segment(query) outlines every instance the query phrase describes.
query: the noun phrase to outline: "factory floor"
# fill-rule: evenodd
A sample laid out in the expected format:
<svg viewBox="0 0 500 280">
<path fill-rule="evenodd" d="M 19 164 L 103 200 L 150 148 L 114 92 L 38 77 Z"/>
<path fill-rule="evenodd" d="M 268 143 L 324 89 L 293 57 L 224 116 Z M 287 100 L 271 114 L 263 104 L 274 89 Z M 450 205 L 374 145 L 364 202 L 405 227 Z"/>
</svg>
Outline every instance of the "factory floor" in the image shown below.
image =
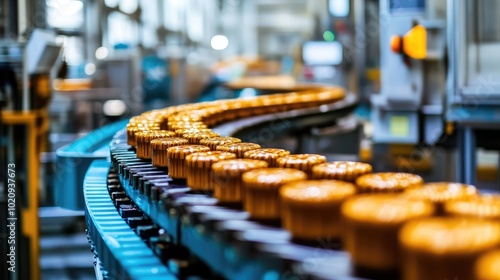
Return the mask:
<svg viewBox="0 0 500 280">
<path fill-rule="evenodd" d="M 90 247 L 85 232 L 83 217 L 74 217 L 72 218 L 67 217 L 63 218 L 45 218 L 41 220 L 40 254 L 41 280 L 95 280 L 96 276 L 93 264 L 93 255 L 90 251 Z"/>
</svg>

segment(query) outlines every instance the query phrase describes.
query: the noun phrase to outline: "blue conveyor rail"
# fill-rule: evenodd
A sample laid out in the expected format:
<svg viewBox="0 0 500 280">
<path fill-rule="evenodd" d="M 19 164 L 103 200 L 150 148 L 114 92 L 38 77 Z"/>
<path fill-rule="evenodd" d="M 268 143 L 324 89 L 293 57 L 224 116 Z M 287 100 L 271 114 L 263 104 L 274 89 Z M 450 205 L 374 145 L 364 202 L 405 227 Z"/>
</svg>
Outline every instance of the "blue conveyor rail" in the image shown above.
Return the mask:
<svg viewBox="0 0 500 280">
<path fill-rule="evenodd" d="M 221 206 L 210 194 L 196 193 L 190 190 L 183 181 L 172 180 L 166 171 L 156 169 L 150 162 L 137 159 L 134 150 L 126 144 L 126 130 L 119 130 L 110 142 L 111 163 L 100 160 L 91 165 L 84 187 L 86 197 L 95 192 L 99 197 L 90 202 L 110 204 L 106 206 L 92 206 L 85 200 L 86 216 L 90 239 L 106 272 L 128 270 L 123 260 L 141 262 L 141 258 L 153 260 L 150 253 L 154 251 L 154 257 L 165 267 L 178 278 L 199 277 L 196 279 L 267 279 L 358 279 L 353 270 L 347 253 L 338 250 L 339 244 L 331 240 L 319 240 L 313 244 L 300 244 L 292 241 L 288 232 L 274 225 L 265 225 L 250 219 L 248 213 L 240 209 Z M 312 123 L 326 123 L 348 114 L 357 100 L 347 98 L 333 105 L 290 111 L 277 116 L 261 116 L 225 124 L 215 128 L 220 134 L 228 136 L 273 124 L 272 120 L 277 118 L 290 120 L 290 128 L 294 130 L 310 127 Z M 128 255 L 120 253 L 124 245 L 116 245 L 128 238 L 137 241 L 131 234 L 136 234 L 144 245 L 137 245 L 137 254 Z M 94 169 L 100 169 L 101 176 L 90 176 Z M 113 178 L 103 175 L 111 171 Z M 134 275 L 127 272 L 127 276 L 136 279 Z M 103 222 L 106 226 L 95 226 Z M 138 251 L 144 251 L 144 258 Z M 108 189 L 102 189 L 107 183 Z"/>
<path fill-rule="evenodd" d="M 307 279 L 357 279 L 351 265 L 347 253 L 338 250 L 339 244 L 332 240 L 319 240 L 310 244 L 295 243 L 288 232 L 274 225 L 266 225 L 250 219 L 249 214 L 241 209 L 222 206 L 209 194 L 193 192 L 180 181 L 172 180 L 165 170 L 155 169 L 150 162 L 133 158 L 134 152 L 126 143 L 125 131 L 120 131 L 111 143 L 111 166 L 118 174 L 119 181 L 131 205 L 138 209 L 154 223 L 155 227 L 168 235 L 169 249 L 165 250 L 163 244 L 160 249 L 150 242 L 153 251 L 158 252 L 161 259 L 173 271 L 179 271 L 179 267 L 170 265 L 184 263 L 184 274 L 177 276 L 188 277 L 192 273 L 199 274 L 199 268 L 192 268 L 193 263 L 202 262 L 210 269 L 209 273 L 200 274 L 211 279 L 214 275 L 227 279 L 269 279 Z M 187 250 L 188 254 L 183 254 Z"/>
<path fill-rule="evenodd" d="M 95 257 L 99 259 L 104 270 L 102 271 L 103 279 L 138 279 L 142 280 L 177 279 L 158 259 L 153 252 L 133 230 L 129 226 L 118 213 L 108 191 L 107 183 L 110 166 L 106 160 L 94 160 L 90 166 L 85 176 L 83 184 L 83 189 L 85 204 L 85 215 L 87 223 L 87 232 Z"/>
<path fill-rule="evenodd" d="M 71 143 L 60 148 L 56 152 L 56 171 L 54 181 L 54 185 L 55 205 L 61 207 L 74 210 L 83 210 L 84 206 L 83 194 L 82 189 L 84 176 L 91 163 L 96 159 L 104 159 L 109 157 L 109 143 L 114 135 L 128 123 L 129 119 L 124 119 L 93 131 Z"/>
</svg>

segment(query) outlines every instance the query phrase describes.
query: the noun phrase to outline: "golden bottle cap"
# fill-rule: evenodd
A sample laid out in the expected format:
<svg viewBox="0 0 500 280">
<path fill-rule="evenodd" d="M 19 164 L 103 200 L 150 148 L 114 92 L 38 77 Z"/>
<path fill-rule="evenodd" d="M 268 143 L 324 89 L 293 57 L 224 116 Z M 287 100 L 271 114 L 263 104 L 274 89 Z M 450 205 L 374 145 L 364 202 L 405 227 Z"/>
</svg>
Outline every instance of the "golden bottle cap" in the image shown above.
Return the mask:
<svg viewBox="0 0 500 280">
<path fill-rule="evenodd" d="M 477 197 L 477 190 L 474 186 L 465 184 L 446 182 L 438 182 L 436 183 L 428 183 L 423 185 L 423 188 L 409 190 L 403 194 L 406 197 L 413 199 L 430 201 L 436 203 L 444 203 L 450 201 L 468 199 L 472 198 Z"/>
<path fill-rule="evenodd" d="M 243 143 L 231 143 L 218 146 L 217 146 L 216 150 L 219 151 L 234 153 L 238 158 L 243 158 L 244 153 L 251 150 L 258 149 L 262 146 L 259 145 L 254 143 L 241 142 Z"/>
<path fill-rule="evenodd" d="M 400 228 L 405 223 L 412 220 L 433 216 L 435 209 L 433 204 L 425 201 L 414 201 L 402 198 L 399 194 L 394 194 L 380 193 L 378 194 L 367 194 L 357 195 L 347 199 L 342 205 L 340 210 L 343 222 L 343 239 L 345 250 L 349 253 L 354 264 L 359 267 L 380 271 L 384 271 L 397 269 L 401 264 L 401 258 L 397 235 Z"/>
<path fill-rule="evenodd" d="M 148 126 L 155 125 L 155 120 L 154 118 L 150 118 L 145 116 L 139 116 L 134 119 L 130 121 L 129 120 L 129 124 L 135 125 L 138 126 Z"/>
<path fill-rule="evenodd" d="M 237 111 L 246 107 L 244 107 L 244 102 L 240 101 L 242 100 L 234 99 L 236 100 L 231 100 L 227 103 L 227 109 L 225 110 L 236 111 Z"/>
<path fill-rule="evenodd" d="M 168 138 L 163 138 L 155 139 L 151 141 L 151 145 L 153 150 L 165 150 L 168 148 L 175 146 L 186 145 L 188 144 L 188 140 L 183 138 L 177 137 L 166 137 Z"/>
<path fill-rule="evenodd" d="M 322 89 L 320 89 L 317 93 L 316 91 L 317 100 L 323 104 L 326 104 L 334 102 L 339 100 L 345 97 L 345 91 L 342 87 L 329 86 L 329 87 Z"/>
<path fill-rule="evenodd" d="M 205 117 L 209 117 L 217 114 L 218 113 L 222 112 L 223 110 L 218 104 L 217 102 L 213 107 L 210 107 L 199 110 L 201 115 Z"/>
<path fill-rule="evenodd" d="M 206 152 L 199 152 L 190 154 L 186 158 L 186 166 L 193 168 L 210 168 L 216 162 L 223 160 L 235 159 L 236 157 L 234 154 L 226 152 L 214 151 L 210 151 Z"/>
<path fill-rule="evenodd" d="M 135 134 L 138 132 L 143 131 L 155 130 L 159 130 L 159 127 L 152 126 L 146 125 L 128 125 L 126 131 L 127 129 L 127 144 L 131 146 L 135 147 L 137 143 L 136 140 Z"/>
<path fill-rule="evenodd" d="M 234 154 L 222 152 L 213 151 L 201 152 L 191 154 L 186 157 L 185 162 L 186 169 L 185 174 L 187 181 L 187 185 L 192 189 L 198 191 L 213 191 L 215 187 L 215 183 L 217 183 L 213 181 L 213 176 L 211 168 L 214 163 L 224 160 L 235 159 L 236 157 Z M 208 149 L 210 148 L 204 146 Z"/>
<path fill-rule="evenodd" d="M 167 138 L 163 138 L 155 139 L 151 141 L 152 153 L 152 162 L 153 166 L 158 167 L 168 167 L 168 159 L 167 155 L 168 155 L 167 149 L 171 147 L 189 144 L 187 139 L 176 137 L 169 137 Z"/>
<path fill-rule="evenodd" d="M 354 182 L 359 176 L 373 172 L 372 171 L 372 167 L 370 164 L 358 162 L 338 161 L 324 163 L 316 165 L 312 168 L 312 175 L 314 179 L 329 179 L 342 180 L 352 182 Z"/>
<path fill-rule="evenodd" d="M 178 121 L 170 119 L 169 119 L 167 124 L 168 128 L 168 130 L 173 131 L 174 131 L 180 128 L 187 127 L 191 127 L 191 125 L 192 121 Z"/>
<path fill-rule="evenodd" d="M 279 194 L 281 207 L 281 215 L 283 227 L 289 231 L 295 239 L 308 240 L 312 240 L 317 241 L 318 239 L 329 238 L 335 239 L 340 237 L 343 229 L 340 213 L 340 206 L 344 200 L 356 193 L 356 188 L 352 183 L 334 180 L 307 180 L 284 184 L 279 190 Z"/>
<path fill-rule="evenodd" d="M 342 215 L 348 219 L 362 224 L 383 225 L 398 225 L 409 220 L 421 217 L 425 217 L 433 215 L 435 209 L 431 202 L 417 201 L 406 199 L 399 195 L 395 194 L 365 194 L 363 195 L 359 195 L 349 199 L 342 205 Z"/>
<path fill-rule="evenodd" d="M 213 132 L 187 132 L 182 135 L 182 137 L 188 139 L 189 143 L 192 144 L 199 144 L 199 141 L 202 139 L 217 137 L 221 136 L 217 133 Z"/>
<path fill-rule="evenodd" d="M 400 242 L 406 249 L 441 256 L 462 256 L 468 254 L 472 254 L 499 247 L 500 245 L 500 224 L 496 222 L 484 220 L 465 218 L 448 218 L 437 217 L 433 218 L 412 221 L 405 225 L 400 232 L 399 237 Z"/>
<path fill-rule="evenodd" d="M 273 94 L 275 95 L 267 96 L 265 97 L 267 98 L 263 98 L 263 106 L 267 107 L 268 108 L 275 107 L 280 105 L 284 105 L 286 104 L 285 100 L 284 95 L 280 94 Z"/>
<path fill-rule="evenodd" d="M 305 172 L 299 170 L 287 168 L 267 168 L 265 169 L 261 169 L 249 171 L 244 173 L 242 177 L 244 183 L 246 188 L 273 189 L 277 189 L 284 184 L 307 179 L 307 176 Z"/>
<path fill-rule="evenodd" d="M 244 194 L 243 199 L 244 208 L 253 218 L 269 220 L 275 220 L 280 219 L 282 213 L 282 209 L 279 196 L 279 188 L 284 184 L 293 182 L 306 180 L 307 176 L 305 172 L 296 169 L 276 168 L 266 168 L 262 169 L 257 169 L 245 172 L 242 177 Z"/>
<path fill-rule="evenodd" d="M 150 130 L 148 131 L 144 131 L 136 132 L 136 142 L 137 146 L 136 154 L 138 158 L 145 159 L 151 159 L 151 141 L 160 138 L 171 137 L 175 135 L 173 132 L 165 130 Z"/>
<path fill-rule="evenodd" d="M 208 127 L 205 123 L 198 121 L 194 121 L 192 122 L 175 122 L 170 125 L 170 126 L 172 129 L 174 131 L 178 129 L 184 129 L 197 128 L 201 129 L 204 128 L 208 128 Z"/>
<path fill-rule="evenodd" d="M 277 165 L 276 161 L 278 158 L 290 155 L 290 152 L 286 150 L 282 149 L 274 148 L 262 148 L 253 150 L 244 153 L 244 158 L 254 159 L 267 161 L 269 165 L 271 167 L 277 167 Z"/>
<path fill-rule="evenodd" d="M 402 192 L 406 190 L 421 187 L 423 184 L 423 180 L 420 176 L 413 174 L 407 173 L 387 172 L 382 173 L 378 173 L 366 174 L 359 177 L 355 181 L 358 188 L 359 192 L 378 192 L 393 193 Z"/>
<path fill-rule="evenodd" d="M 210 129 L 208 128 L 198 128 L 194 127 L 196 128 L 180 128 L 175 130 L 175 132 L 178 137 L 183 137 L 181 136 L 187 133 L 210 133 L 214 132 Z"/>
<path fill-rule="evenodd" d="M 334 180 L 306 180 L 308 181 L 303 181 L 288 183 L 282 186 L 280 190 L 280 196 L 283 203 L 285 202 L 299 206 L 313 206 L 330 205 L 333 203 L 338 203 L 346 198 L 355 194 L 356 192 L 356 187 L 352 183 Z"/>
<path fill-rule="evenodd" d="M 248 103 L 251 108 L 259 108 L 263 106 L 264 106 L 264 99 L 266 98 L 258 97 L 255 97 L 248 99 Z"/>
<path fill-rule="evenodd" d="M 481 280 L 500 280 L 500 250 L 496 250 L 483 255 L 477 262 L 475 268 L 476 279 Z"/>
<path fill-rule="evenodd" d="M 207 128 L 206 124 L 202 123 L 204 122 L 195 121 L 191 122 L 175 122 L 170 125 L 171 130 L 174 131 L 178 129 L 182 129 L 199 128 Z"/>
<path fill-rule="evenodd" d="M 492 219 L 500 221 L 500 195 L 483 195 L 476 198 L 471 198 L 463 200 L 451 201 L 446 203 L 444 207 L 444 212 L 449 215 L 458 216 L 466 216 L 470 217 Z"/>
<path fill-rule="evenodd" d="M 236 115 L 230 108 L 230 102 L 223 102 L 220 106 L 220 107 L 222 110 L 219 114 L 220 117 L 222 121 L 231 121 L 235 119 Z"/>
<path fill-rule="evenodd" d="M 171 128 L 170 125 L 171 124 L 185 122 L 183 123 L 198 122 L 200 121 L 200 118 L 196 116 L 188 115 L 184 115 L 179 114 L 172 116 L 168 117 L 169 129 Z"/>
<path fill-rule="evenodd" d="M 326 157 L 322 155 L 314 154 L 293 154 L 291 155 L 285 156 L 277 159 L 277 166 L 285 168 L 292 168 L 301 170 L 307 173 L 310 178 L 311 176 L 311 170 L 313 166 L 322 163 L 326 162 Z"/>
<path fill-rule="evenodd" d="M 211 150 L 207 147 L 202 145 L 180 145 L 182 146 L 177 146 L 171 147 L 167 149 L 167 157 L 170 159 L 184 159 L 190 154 L 200 152 L 207 152 Z"/>
<path fill-rule="evenodd" d="M 257 110 L 254 108 L 252 108 L 252 104 L 251 100 L 248 100 L 243 99 L 239 100 L 239 103 L 235 103 L 233 108 L 234 108 L 237 110 L 235 111 L 238 117 L 243 118 L 248 117 L 255 114 Z"/>
<path fill-rule="evenodd" d="M 208 147 L 200 145 L 182 145 L 180 146 L 176 146 L 168 148 L 167 150 L 168 172 L 171 177 L 175 179 L 183 179 L 187 178 L 187 169 L 185 159 L 188 155 L 199 152 L 206 152 L 211 150 Z"/>
<path fill-rule="evenodd" d="M 225 160 L 217 162 L 212 165 L 213 174 L 218 177 L 240 177 L 243 172 L 255 169 L 265 168 L 269 165 L 265 161 L 248 159 L 232 159 L 230 160 Z"/>
<path fill-rule="evenodd" d="M 300 96 L 297 94 L 299 93 L 293 93 L 289 94 L 286 94 L 284 97 L 284 101 L 290 109 L 293 109 L 300 108 L 302 104 L 300 104 Z"/>
<path fill-rule="evenodd" d="M 241 143 L 241 139 L 233 137 L 214 137 L 212 138 L 208 138 L 200 140 L 200 144 L 203 145 L 207 146 L 213 151 L 215 151 L 218 146 L 231 143 Z"/>
<path fill-rule="evenodd" d="M 302 103 L 308 105 L 312 105 L 319 101 L 320 99 L 318 94 L 317 93 L 307 92 L 302 92 L 304 93 L 299 93 L 298 99 L 300 103 Z"/>
<path fill-rule="evenodd" d="M 241 175 L 245 172 L 251 170 L 264 168 L 268 167 L 265 161 L 246 159 L 233 159 L 231 160 L 224 160 L 217 162 L 212 165 L 212 183 L 214 187 L 214 197 L 223 203 L 240 203 L 244 195 L 244 190 Z"/>
<path fill-rule="evenodd" d="M 193 118 L 193 120 L 200 121 L 206 123 L 204 119 L 205 115 L 206 117 L 206 112 L 202 109 L 198 110 L 194 110 L 187 112 L 186 113 L 186 114 L 189 113 L 189 117 Z"/>
<path fill-rule="evenodd" d="M 135 137 L 137 144 L 146 143 L 150 144 L 149 143 L 154 139 L 170 137 L 174 137 L 175 133 L 171 131 L 165 130 L 148 130 L 146 131 L 140 131 L 135 133 Z"/>
</svg>

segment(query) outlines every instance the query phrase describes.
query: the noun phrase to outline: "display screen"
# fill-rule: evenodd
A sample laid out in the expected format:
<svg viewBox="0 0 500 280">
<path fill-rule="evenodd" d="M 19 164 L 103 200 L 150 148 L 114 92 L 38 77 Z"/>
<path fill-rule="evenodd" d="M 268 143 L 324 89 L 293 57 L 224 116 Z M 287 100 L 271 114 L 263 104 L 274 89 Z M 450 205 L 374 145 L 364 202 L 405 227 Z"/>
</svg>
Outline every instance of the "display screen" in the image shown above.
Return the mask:
<svg viewBox="0 0 500 280">
<path fill-rule="evenodd" d="M 390 11 L 392 12 L 405 11 L 417 11 L 424 10 L 425 8 L 425 0 L 390 0 Z"/>
<path fill-rule="evenodd" d="M 336 41 L 332 42 L 314 41 L 310 41 L 304 43 L 302 51 L 303 60 L 306 65 L 337 65 L 341 63 L 343 55 L 342 45 Z"/>
</svg>

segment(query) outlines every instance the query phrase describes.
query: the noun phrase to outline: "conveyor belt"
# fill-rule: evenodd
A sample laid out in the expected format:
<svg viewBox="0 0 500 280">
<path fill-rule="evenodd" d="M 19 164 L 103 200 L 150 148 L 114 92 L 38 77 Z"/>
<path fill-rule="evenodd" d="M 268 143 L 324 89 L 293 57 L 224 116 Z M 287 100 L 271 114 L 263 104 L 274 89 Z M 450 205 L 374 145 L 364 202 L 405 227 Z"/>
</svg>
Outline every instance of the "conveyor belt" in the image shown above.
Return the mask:
<svg viewBox="0 0 500 280">
<path fill-rule="evenodd" d="M 227 279 L 281 279 L 285 276 L 300 279 L 355 279 L 346 252 L 338 251 L 339 244 L 330 240 L 319 240 L 313 244 L 298 244 L 291 241 L 289 233 L 273 225 L 265 225 L 249 219 L 249 214 L 241 210 L 219 206 L 216 199 L 207 194 L 194 193 L 181 182 L 170 179 L 166 172 L 152 167 L 148 162 L 139 160 L 133 157 L 134 153 L 126 143 L 124 131 L 117 134 L 111 145 L 112 164 L 110 178 L 105 175 L 109 164 L 101 161 L 94 163 L 85 179 L 85 190 L 90 239 L 98 241 L 96 246 L 103 263 L 103 267 L 118 267 L 131 276 L 130 266 L 124 266 L 119 258 L 132 259 L 150 258 L 152 252 L 156 252 L 157 259 L 181 278 L 193 275 L 197 275 L 205 279 L 212 279 L 217 275 Z M 127 239 L 129 245 L 135 248 L 130 255 L 112 252 L 125 246 L 119 242 Z M 132 231 L 125 221 L 132 225 L 141 238 L 132 236 Z M 137 227 L 136 223 L 147 225 L 142 227 Z M 147 263 L 158 265 L 156 260 Z M 143 256 L 137 253 L 143 249 Z M 122 214 L 125 218 L 119 217 L 118 212 Z M 170 275 L 161 268 L 162 273 Z M 99 224 L 106 220 L 106 225 Z M 138 245 L 143 238 L 142 246 Z M 116 169 L 118 176 L 113 173 Z M 107 179 L 108 185 L 103 184 Z M 110 192 L 114 199 L 110 199 Z"/>
<path fill-rule="evenodd" d="M 55 197 L 56 205 L 65 208 L 76 210 L 83 210 L 82 182 L 87 168 L 93 160 L 106 158 L 109 154 L 109 149 L 105 148 L 109 143 L 116 132 L 124 128 L 128 121 L 127 119 L 103 127 L 92 132 L 70 144 L 57 150 L 57 177 L 55 181 Z M 269 131 L 278 134 L 305 129 L 313 126 L 330 125 L 334 124 L 335 120 L 352 112 L 357 104 L 357 100 L 355 94 L 347 94 L 344 99 L 331 104 L 326 104 L 322 106 L 251 117 L 222 124 L 213 128 L 215 132 L 225 136 L 237 135 L 237 137 L 244 139 L 251 139 L 260 132 L 265 133 Z M 66 186 L 75 186 L 70 189 Z"/>
<path fill-rule="evenodd" d="M 89 239 L 95 248 L 96 256 L 102 264 L 105 279 L 141 278 L 148 273 L 162 275 L 162 279 L 174 276 L 182 279 L 194 276 L 206 279 L 358 279 L 351 266 L 347 253 L 339 250 L 339 243 L 332 240 L 318 240 L 309 244 L 294 243 L 288 232 L 275 225 L 264 224 L 251 220 L 244 210 L 221 206 L 210 194 L 193 192 L 181 181 L 172 180 L 166 171 L 152 167 L 151 162 L 138 159 L 133 149 L 127 145 L 126 134 L 123 129 L 116 134 L 110 144 L 111 163 L 100 160 L 92 164 L 85 178 L 86 217 L 89 228 Z M 289 123 L 285 129 L 299 130 L 315 125 L 333 124 L 336 118 L 344 116 L 352 111 L 356 101 L 353 96 L 347 96 L 345 100 L 332 104 L 269 115 L 259 116 L 224 124 L 213 129 L 226 136 L 238 134 L 272 125 L 274 119 L 285 119 Z M 140 263 L 147 263 L 151 270 L 134 270 Z M 122 272 L 118 278 L 109 271 Z M 127 247 L 131 251 L 123 252 Z"/>
<path fill-rule="evenodd" d="M 92 250 L 104 268 L 108 268 L 102 272 L 104 279 L 176 279 L 159 260 L 141 239 L 118 214 L 108 191 L 108 182 L 113 179 L 114 175 L 109 173 L 109 163 L 105 160 L 96 160 L 91 165 L 85 177 L 84 183 L 85 213 L 88 228 L 87 231 Z"/>
<path fill-rule="evenodd" d="M 326 104 L 319 107 L 308 108 L 282 112 L 247 118 L 226 123 L 213 128 L 213 131 L 226 136 L 236 136 L 245 139 L 251 138 L 252 132 L 260 131 L 258 129 L 269 129 L 280 130 L 275 132 L 281 132 L 304 129 L 313 126 L 325 126 L 335 124 L 336 120 L 353 112 L 357 103 L 357 99 L 355 95 L 351 93 L 346 95 L 344 99 L 331 104 Z"/>
<path fill-rule="evenodd" d="M 56 152 L 56 177 L 54 181 L 54 188 L 55 202 L 56 206 L 74 210 L 84 210 L 84 202 L 82 188 L 83 180 L 86 170 L 95 159 L 106 159 L 109 155 L 109 143 L 116 132 L 122 129 L 128 122 L 128 118 L 115 123 L 107 125 L 91 132 L 79 139 L 71 143 L 60 148 Z"/>
</svg>

